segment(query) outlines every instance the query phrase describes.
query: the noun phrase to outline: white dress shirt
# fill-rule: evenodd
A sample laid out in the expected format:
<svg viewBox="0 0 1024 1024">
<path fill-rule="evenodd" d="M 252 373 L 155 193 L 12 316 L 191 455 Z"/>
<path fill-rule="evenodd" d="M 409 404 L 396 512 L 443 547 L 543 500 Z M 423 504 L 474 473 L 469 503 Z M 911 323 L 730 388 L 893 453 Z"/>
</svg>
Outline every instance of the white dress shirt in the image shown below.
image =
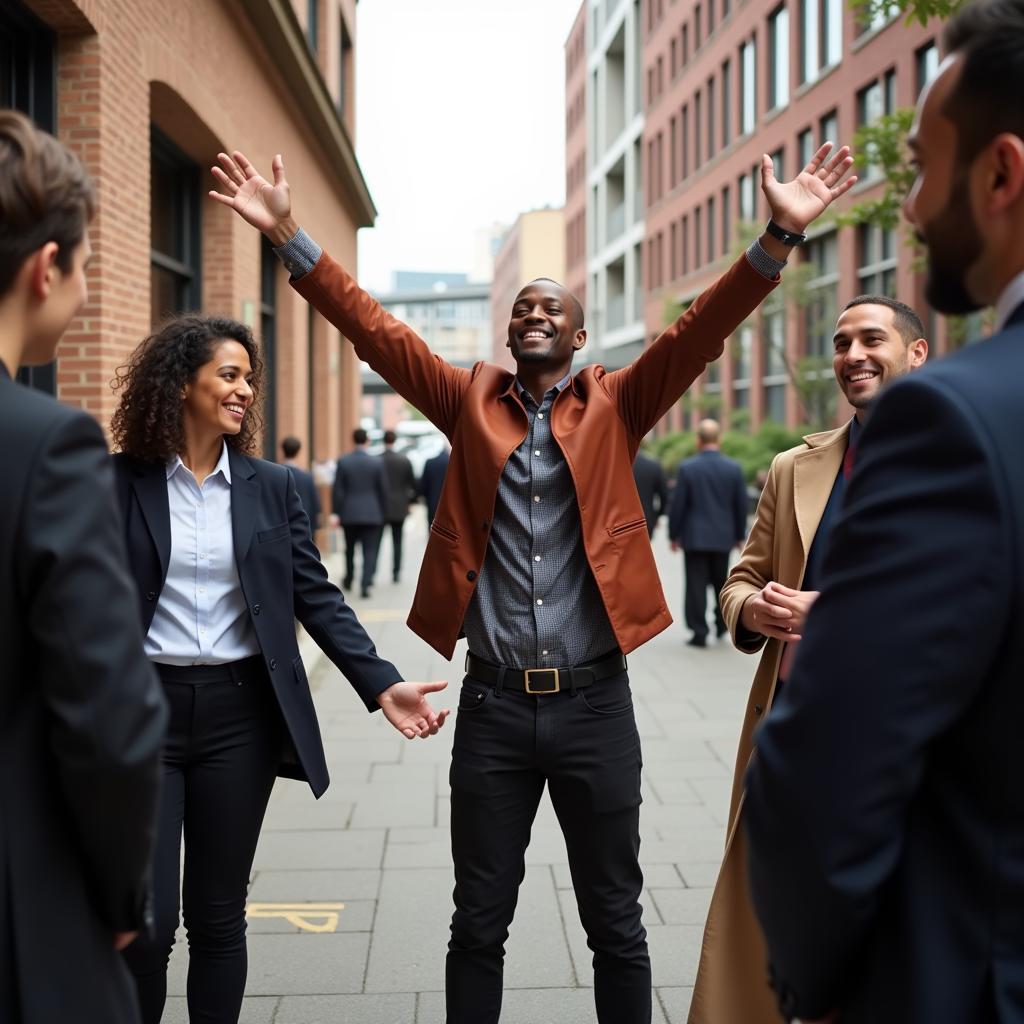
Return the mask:
<svg viewBox="0 0 1024 1024">
<path fill-rule="evenodd" d="M 225 664 L 260 653 L 240 583 L 235 560 L 231 514 L 231 482 L 228 449 L 225 442 L 217 465 L 201 486 L 178 455 L 168 464 L 166 469 L 171 531 L 171 549 L 167 576 L 145 642 L 145 653 L 156 663 L 180 666 Z"/>
<path fill-rule="evenodd" d="M 1000 295 L 995 308 L 996 314 L 995 331 L 1002 331 L 1007 321 L 1016 308 L 1024 302 L 1024 270 L 1009 282 Z"/>
</svg>

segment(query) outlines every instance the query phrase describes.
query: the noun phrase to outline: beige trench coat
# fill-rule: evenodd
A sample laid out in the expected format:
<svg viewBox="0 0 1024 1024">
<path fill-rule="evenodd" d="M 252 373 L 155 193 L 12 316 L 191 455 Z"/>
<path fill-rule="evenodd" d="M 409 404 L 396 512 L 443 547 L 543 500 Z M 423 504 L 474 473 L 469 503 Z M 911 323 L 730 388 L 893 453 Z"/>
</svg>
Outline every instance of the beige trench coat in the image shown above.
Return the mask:
<svg viewBox="0 0 1024 1024">
<path fill-rule="evenodd" d="M 806 436 L 805 444 L 779 454 L 773 462 L 747 542 L 720 595 L 723 615 L 738 649 L 752 654 L 764 648 L 749 696 L 736 759 L 725 852 L 708 914 L 688 1024 L 778 1024 L 780 1017 L 767 980 L 767 954 L 748 891 L 745 835 L 740 827 L 744 775 L 753 750 L 753 732 L 773 702 L 782 650 L 782 642 L 760 636 L 747 642 L 741 635 L 740 614 L 744 603 L 772 580 L 793 588 L 800 588 L 810 548 L 846 451 L 849 428 L 848 423 L 839 429 Z"/>
</svg>

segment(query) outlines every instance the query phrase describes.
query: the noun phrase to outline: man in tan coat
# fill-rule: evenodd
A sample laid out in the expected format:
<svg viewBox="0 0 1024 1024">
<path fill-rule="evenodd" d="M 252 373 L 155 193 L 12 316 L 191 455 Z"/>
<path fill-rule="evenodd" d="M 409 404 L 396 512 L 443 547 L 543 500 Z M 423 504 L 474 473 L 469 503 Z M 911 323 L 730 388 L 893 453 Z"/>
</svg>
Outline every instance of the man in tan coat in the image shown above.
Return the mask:
<svg viewBox="0 0 1024 1024">
<path fill-rule="evenodd" d="M 748 699 L 737 755 L 724 860 L 712 897 L 688 1024 L 778 1024 L 777 1001 L 767 981 L 767 953 L 748 893 L 745 839 L 740 825 L 744 774 L 751 755 L 753 731 L 771 707 L 778 687 L 784 683 L 806 616 L 817 595 L 816 586 L 830 528 L 838 513 L 861 426 L 877 393 L 889 381 L 923 365 L 929 351 L 920 319 L 906 304 L 881 296 L 859 296 L 848 303 L 839 317 L 834 338 L 833 367 L 839 388 L 856 415 L 840 428 L 806 436 L 803 444 L 780 454 L 773 461 L 748 540 L 721 593 L 721 608 L 736 647 L 746 653 L 763 652 Z"/>
</svg>

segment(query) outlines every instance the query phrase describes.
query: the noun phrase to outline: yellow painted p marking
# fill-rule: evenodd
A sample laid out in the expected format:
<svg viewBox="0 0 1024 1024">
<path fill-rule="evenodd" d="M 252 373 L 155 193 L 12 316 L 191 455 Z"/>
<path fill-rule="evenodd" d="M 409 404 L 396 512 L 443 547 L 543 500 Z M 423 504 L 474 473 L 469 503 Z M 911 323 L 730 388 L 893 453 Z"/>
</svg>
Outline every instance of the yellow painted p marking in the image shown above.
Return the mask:
<svg viewBox="0 0 1024 1024">
<path fill-rule="evenodd" d="M 340 911 L 344 909 L 345 903 L 249 903 L 246 912 L 248 918 L 282 918 L 299 929 L 316 933 L 332 933 L 337 931 Z"/>
</svg>

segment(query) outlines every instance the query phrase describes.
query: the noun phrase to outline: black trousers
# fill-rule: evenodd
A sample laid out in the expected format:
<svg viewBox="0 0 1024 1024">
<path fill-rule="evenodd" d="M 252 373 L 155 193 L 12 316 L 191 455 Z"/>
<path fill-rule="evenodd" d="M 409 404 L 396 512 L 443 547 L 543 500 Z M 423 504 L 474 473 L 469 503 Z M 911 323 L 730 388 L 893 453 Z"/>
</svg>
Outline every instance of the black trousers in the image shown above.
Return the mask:
<svg viewBox="0 0 1024 1024">
<path fill-rule="evenodd" d="M 460 697 L 450 774 L 452 851 L 455 871 L 454 910 L 446 969 L 447 1024 L 497 1024 L 501 1010 L 504 948 L 525 870 L 524 856 L 545 782 L 564 836 L 578 908 L 593 956 L 597 1017 L 600 1024 L 649 1024 L 651 1017 L 651 973 L 645 930 L 641 922 L 642 874 L 638 863 L 641 756 L 627 674 L 621 673 L 578 691 L 538 697 L 492 687 L 466 677 Z"/>
<path fill-rule="evenodd" d="M 185 851 L 182 903 L 189 950 L 187 997 L 190 1024 L 237 1024 L 247 975 L 245 901 L 255 849 L 280 758 L 283 723 L 261 656 L 224 666 L 181 669 L 159 666 L 171 714 L 163 761 L 163 781 L 154 866 L 154 938 L 137 940 L 124 954 L 136 980 L 143 1024 L 159 1024 L 165 1004 L 167 967 L 179 918 L 179 871 L 182 834 L 184 829 Z"/>
<path fill-rule="evenodd" d="M 364 591 L 373 585 L 383 529 L 381 525 L 346 525 L 343 528 L 345 540 L 345 565 L 344 589 L 351 587 L 355 574 L 355 553 L 357 545 L 362 548 L 362 564 L 361 587 Z"/>
<path fill-rule="evenodd" d="M 684 550 L 685 584 L 684 608 L 686 625 L 696 637 L 706 638 L 708 630 L 706 615 L 707 611 L 707 589 L 710 585 L 714 591 L 714 606 L 717 631 L 721 635 L 727 631 L 719 602 L 719 595 L 726 582 L 729 566 L 729 552 Z"/>
<path fill-rule="evenodd" d="M 400 576 L 401 571 L 403 544 L 404 520 L 389 522 L 392 544 L 392 577 L 397 582 Z"/>
</svg>

